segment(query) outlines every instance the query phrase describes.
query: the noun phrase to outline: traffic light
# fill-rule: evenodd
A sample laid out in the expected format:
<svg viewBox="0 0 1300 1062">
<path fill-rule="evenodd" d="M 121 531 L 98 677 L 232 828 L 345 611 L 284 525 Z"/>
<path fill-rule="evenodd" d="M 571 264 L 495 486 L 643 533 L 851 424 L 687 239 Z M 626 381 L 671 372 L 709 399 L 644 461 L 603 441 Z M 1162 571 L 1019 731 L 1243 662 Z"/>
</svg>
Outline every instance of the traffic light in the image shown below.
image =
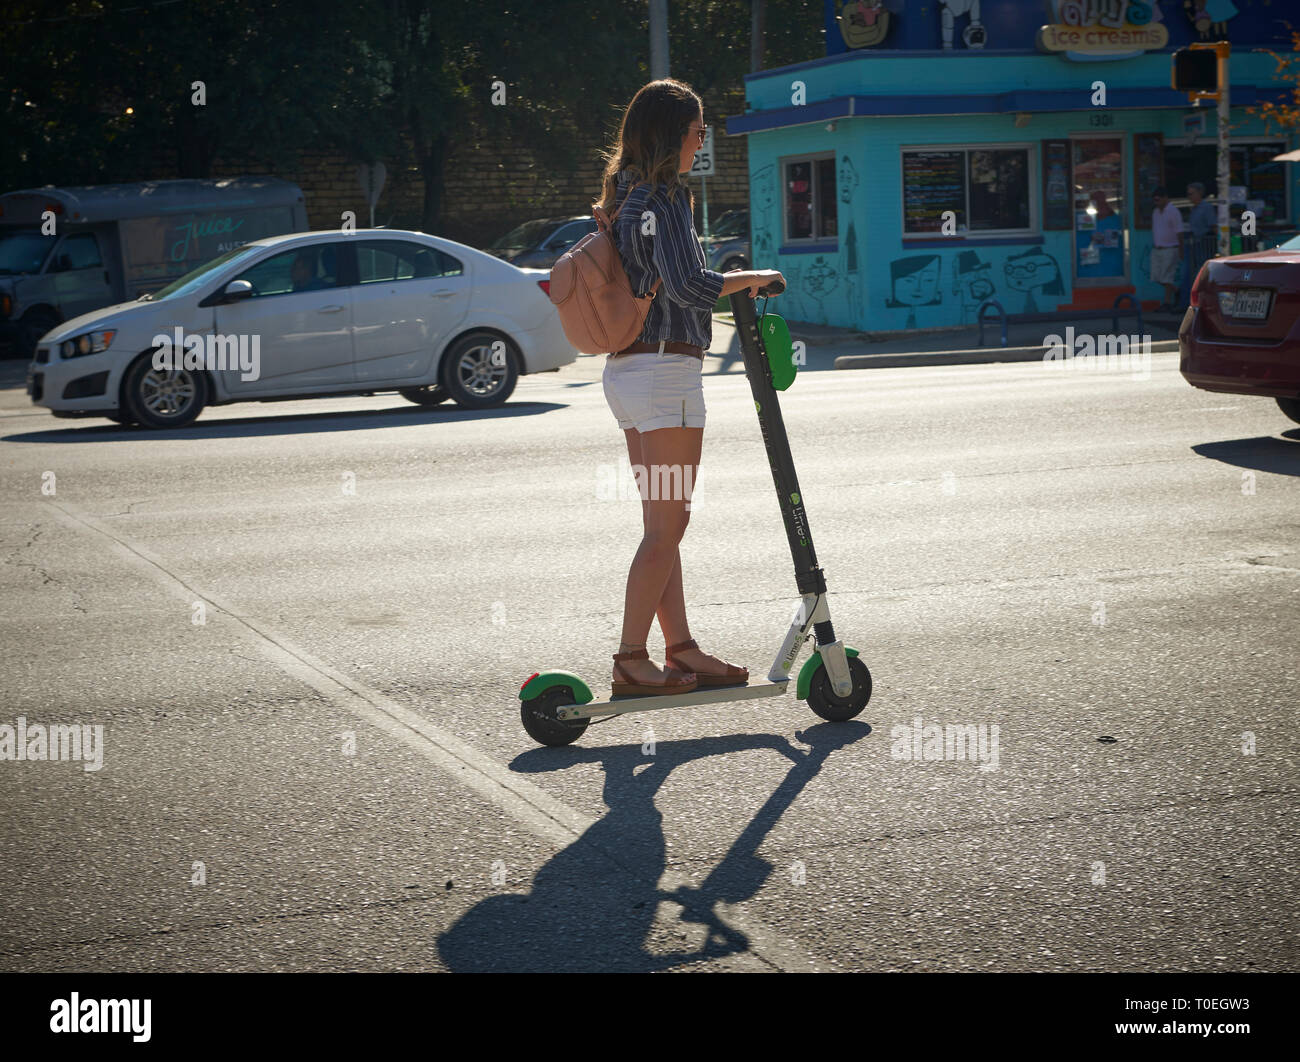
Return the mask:
<svg viewBox="0 0 1300 1062">
<path fill-rule="evenodd" d="M 1218 92 L 1217 61 L 1216 52 L 1208 47 L 1203 49 L 1181 49 L 1173 53 L 1172 86 L 1176 91 L 1210 93 Z"/>
</svg>

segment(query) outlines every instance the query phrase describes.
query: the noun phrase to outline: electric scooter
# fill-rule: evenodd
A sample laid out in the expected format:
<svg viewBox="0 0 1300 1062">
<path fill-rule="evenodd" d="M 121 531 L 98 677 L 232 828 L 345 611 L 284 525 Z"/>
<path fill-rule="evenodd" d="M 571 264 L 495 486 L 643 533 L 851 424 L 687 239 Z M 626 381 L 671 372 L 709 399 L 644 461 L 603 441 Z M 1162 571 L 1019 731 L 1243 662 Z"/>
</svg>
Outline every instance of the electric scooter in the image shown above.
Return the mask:
<svg viewBox="0 0 1300 1062">
<path fill-rule="evenodd" d="M 777 394 L 791 385 L 797 372 L 788 329 L 781 318 L 773 314 L 756 315 L 754 304 L 745 291 L 731 294 L 729 299 L 795 569 L 796 586 L 802 598 L 765 681 L 735 686 L 699 688 L 686 693 L 652 696 L 627 696 L 596 702 L 589 686 L 576 674 L 559 670 L 538 671 L 526 680 L 519 691 L 522 724 L 529 735 L 544 746 L 565 746 L 577 740 L 595 718 L 602 722 L 624 714 L 684 706 L 716 704 L 781 695 L 787 691 L 790 673 L 805 641 L 815 634 L 815 649 L 796 677 L 796 698 L 806 701 L 816 716 L 829 721 L 846 721 L 857 716 L 866 706 L 872 693 L 871 673 L 856 651 L 835 638 L 828 604 L 825 576 L 817 560 Z M 761 294 L 774 295 L 784 290 L 784 283 L 776 281 L 759 290 Z"/>
</svg>

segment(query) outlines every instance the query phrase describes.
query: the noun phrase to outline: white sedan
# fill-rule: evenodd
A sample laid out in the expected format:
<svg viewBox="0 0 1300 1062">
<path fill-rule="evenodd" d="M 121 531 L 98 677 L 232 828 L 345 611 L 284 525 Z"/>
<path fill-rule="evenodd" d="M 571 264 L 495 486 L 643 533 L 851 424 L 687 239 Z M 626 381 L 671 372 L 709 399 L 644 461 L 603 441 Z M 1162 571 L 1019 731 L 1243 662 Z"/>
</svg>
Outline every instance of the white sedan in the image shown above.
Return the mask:
<svg viewBox="0 0 1300 1062">
<path fill-rule="evenodd" d="M 178 427 L 192 422 L 205 406 L 245 401 L 396 391 L 413 402 L 432 406 L 449 398 L 465 408 L 484 408 L 505 402 L 521 374 L 555 370 L 577 358 L 546 292 L 547 270 L 524 270 L 471 247 L 422 233 L 374 229 L 299 233 L 263 239 L 237 247 L 141 300 L 114 305 L 67 321 L 43 336 L 27 374 L 31 400 L 63 417 L 99 416 L 152 428 Z"/>
</svg>

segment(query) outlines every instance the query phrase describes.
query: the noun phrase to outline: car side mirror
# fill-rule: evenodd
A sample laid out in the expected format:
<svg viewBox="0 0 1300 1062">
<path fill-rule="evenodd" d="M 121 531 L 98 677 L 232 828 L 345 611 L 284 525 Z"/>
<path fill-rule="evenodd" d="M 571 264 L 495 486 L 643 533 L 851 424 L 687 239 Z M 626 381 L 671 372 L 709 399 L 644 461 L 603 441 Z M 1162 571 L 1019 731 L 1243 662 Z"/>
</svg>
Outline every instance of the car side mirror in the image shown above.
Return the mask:
<svg viewBox="0 0 1300 1062">
<path fill-rule="evenodd" d="M 223 301 L 230 303 L 251 297 L 254 291 L 250 282 L 240 279 L 229 282 L 223 290 Z"/>
</svg>

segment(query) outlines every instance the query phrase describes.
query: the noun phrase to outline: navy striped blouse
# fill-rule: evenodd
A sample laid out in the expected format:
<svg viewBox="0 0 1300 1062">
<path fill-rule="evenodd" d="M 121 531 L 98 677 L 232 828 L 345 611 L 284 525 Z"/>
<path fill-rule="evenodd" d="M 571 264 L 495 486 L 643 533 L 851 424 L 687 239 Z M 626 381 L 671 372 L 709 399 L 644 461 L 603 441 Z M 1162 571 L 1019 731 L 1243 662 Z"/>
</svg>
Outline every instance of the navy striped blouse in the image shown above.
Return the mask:
<svg viewBox="0 0 1300 1062">
<path fill-rule="evenodd" d="M 659 276 L 663 281 L 652 302 L 639 339 L 649 342 L 664 340 L 694 344 L 707 350 L 711 343 L 712 311 L 721 293 L 725 274 L 708 269 L 684 190 L 678 190 L 675 203 L 668 198 L 666 185 L 642 184 L 631 192 L 630 200 L 615 222 L 615 239 L 635 296 L 644 297 Z M 626 169 L 619 173 L 614 211 L 623 202 L 634 182 Z M 654 212 L 655 235 L 642 234 L 642 213 L 647 210 Z"/>
</svg>

